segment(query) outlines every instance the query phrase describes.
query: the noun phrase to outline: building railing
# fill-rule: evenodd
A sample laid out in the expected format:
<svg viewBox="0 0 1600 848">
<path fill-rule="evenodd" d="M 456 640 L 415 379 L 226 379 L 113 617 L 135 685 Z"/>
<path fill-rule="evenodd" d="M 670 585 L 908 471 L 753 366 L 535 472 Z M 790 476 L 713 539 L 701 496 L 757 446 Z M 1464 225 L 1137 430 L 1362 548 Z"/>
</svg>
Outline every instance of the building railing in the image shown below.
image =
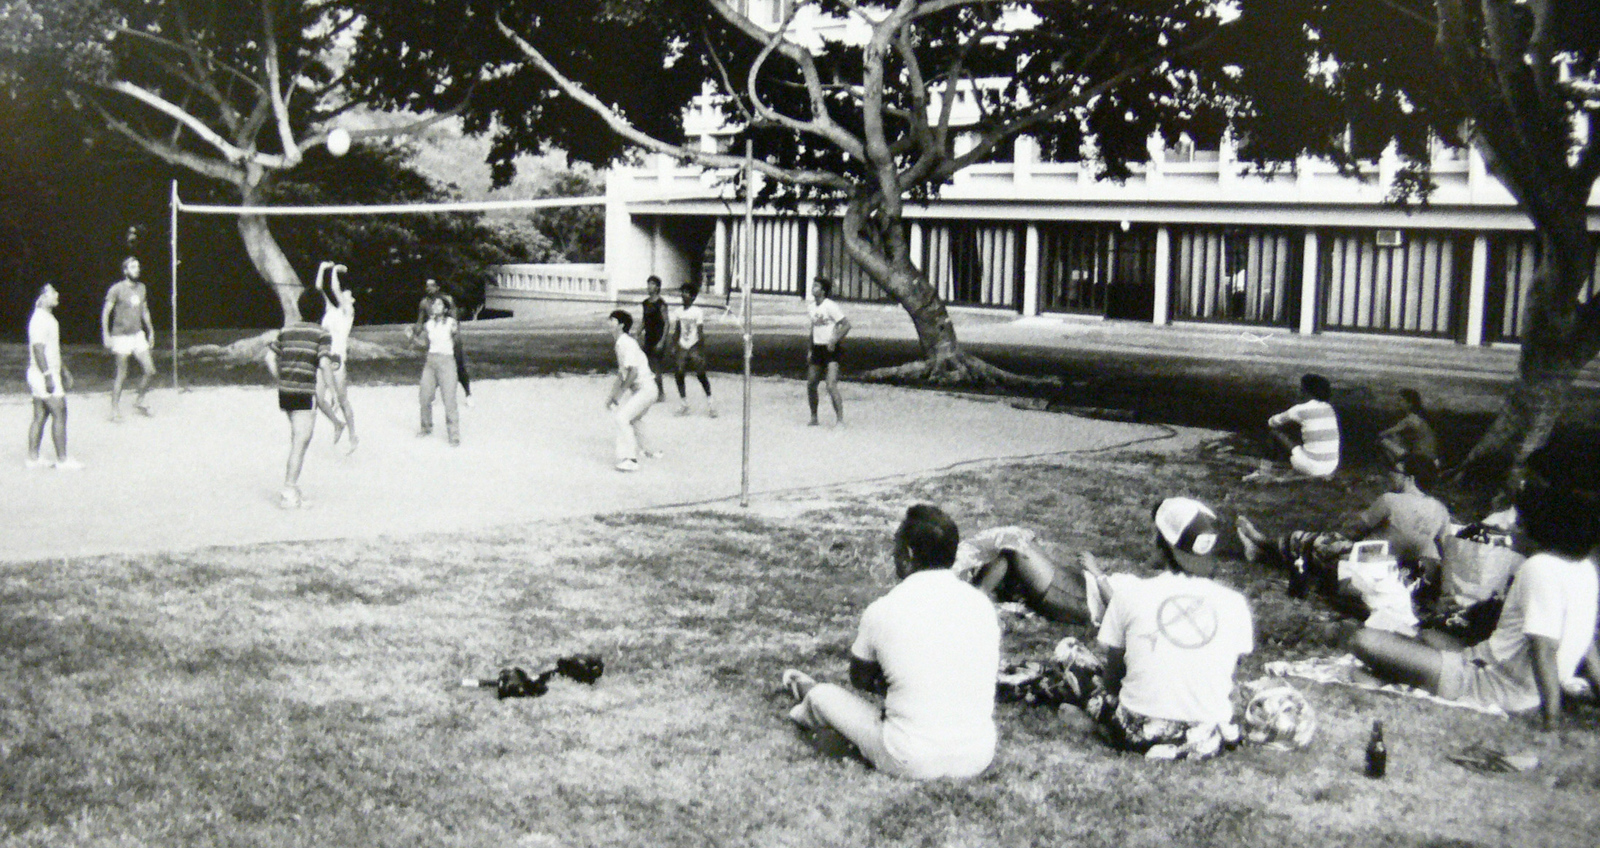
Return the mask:
<svg viewBox="0 0 1600 848">
<path fill-rule="evenodd" d="M 497 298 L 539 298 L 606 301 L 614 299 L 609 287 L 605 264 L 573 263 L 569 264 L 512 264 L 491 266 L 490 270 L 493 277 L 488 293 L 488 300 L 493 301 Z"/>
</svg>

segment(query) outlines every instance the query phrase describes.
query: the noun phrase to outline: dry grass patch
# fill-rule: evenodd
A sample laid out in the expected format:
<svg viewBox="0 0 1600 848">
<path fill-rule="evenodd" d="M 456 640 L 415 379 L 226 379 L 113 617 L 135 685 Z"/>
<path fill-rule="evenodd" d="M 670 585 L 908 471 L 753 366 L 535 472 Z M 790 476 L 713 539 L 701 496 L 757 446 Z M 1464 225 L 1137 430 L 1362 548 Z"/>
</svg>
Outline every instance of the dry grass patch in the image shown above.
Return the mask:
<svg viewBox="0 0 1600 848">
<path fill-rule="evenodd" d="M 1530 775 L 1478 776 L 1447 763 L 1443 755 L 1473 740 L 1513 749 L 1544 743 L 1527 725 L 1368 693 L 1304 685 L 1324 724 L 1311 749 L 1290 754 L 1245 750 L 1209 764 L 1157 764 L 1114 754 L 1042 709 L 1001 706 L 1002 749 L 992 770 L 974 781 L 909 784 L 811 754 L 786 725 L 778 672 L 798 664 L 842 680 L 860 609 L 887 589 L 888 534 L 907 504 L 921 499 L 945 504 L 967 531 L 1005 522 L 1033 527 L 1065 554 L 1086 548 L 1130 568 L 1149 551 L 1148 507 L 1162 496 L 1183 493 L 1286 525 L 1367 501 L 1373 487 L 1238 490 L 1234 474 L 1190 458 L 1149 455 L 976 468 L 887 488 L 800 495 L 770 518 L 714 511 L 614 515 L 464 535 L 215 549 L 180 555 L 41 562 L 8 568 L 0 580 L 0 831 L 5 845 L 1153 845 L 1590 845 L 1600 803 L 1596 710 L 1579 709 L 1565 743 L 1545 748 L 1545 763 Z M 1312 625 L 1328 611 L 1284 598 L 1282 580 L 1234 560 L 1222 575 L 1252 598 L 1260 636 L 1246 676 L 1266 660 L 1328 650 Z M 462 676 L 488 676 L 509 663 L 532 669 L 575 650 L 603 654 L 607 673 L 594 688 L 558 680 L 544 698 L 505 701 L 455 687 Z M 1391 777 L 1379 783 L 1359 776 L 1359 755 L 1373 717 L 1390 727 Z M 1063 629 L 1006 612 L 1007 650 L 1015 655 L 1047 651 Z"/>
</svg>

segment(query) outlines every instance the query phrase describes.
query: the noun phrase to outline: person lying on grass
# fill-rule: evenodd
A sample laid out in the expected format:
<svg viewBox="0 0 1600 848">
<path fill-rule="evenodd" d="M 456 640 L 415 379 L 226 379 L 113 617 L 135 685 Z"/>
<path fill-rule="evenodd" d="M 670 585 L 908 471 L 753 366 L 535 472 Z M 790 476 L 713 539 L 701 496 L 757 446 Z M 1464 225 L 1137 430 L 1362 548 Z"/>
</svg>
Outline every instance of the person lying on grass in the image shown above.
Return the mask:
<svg viewBox="0 0 1600 848">
<path fill-rule="evenodd" d="M 1449 533 L 1451 517 L 1445 504 L 1429 494 L 1437 480 L 1436 462 L 1421 453 L 1405 454 L 1389 472 L 1390 490 L 1373 501 L 1364 511 L 1344 518 L 1337 530 L 1294 530 L 1273 539 L 1259 530 L 1245 515 L 1237 519 L 1237 530 L 1248 560 L 1289 570 L 1291 596 L 1302 597 L 1314 585 L 1331 598 L 1358 600 L 1363 608 L 1355 610 L 1372 626 L 1414 636 L 1417 622 L 1411 589 L 1401 575 L 1410 575 L 1410 585 L 1438 582 L 1443 541 Z M 1351 581 L 1339 579 L 1339 561 L 1350 554 L 1355 541 L 1385 540 L 1397 567 L 1393 579 Z"/>
<path fill-rule="evenodd" d="M 1600 453 L 1594 446 L 1548 445 L 1529 457 L 1527 475 L 1517 494 L 1517 546 L 1530 555 L 1518 566 L 1496 627 L 1488 639 L 1469 648 L 1429 631 L 1423 640 L 1367 627 L 1351 636 L 1350 650 L 1381 678 L 1422 688 L 1440 697 L 1517 713 L 1538 709 L 1543 730 L 1555 730 L 1561 721 L 1562 682 L 1581 672 L 1600 693 L 1600 654 L 1595 645 L 1600 589 Z"/>
<path fill-rule="evenodd" d="M 1267 422 L 1269 432 L 1288 454 L 1290 466 L 1296 474 L 1306 478 L 1323 478 L 1331 476 L 1338 468 L 1340 457 L 1340 436 L 1336 413 L 1331 405 L 1332 389 L 1330 382 L 1320 374 L 1307 373 L 1300 379 L 1299 402 L 1287 409 L 1270 417 Z M 1269 460 L 1263 460 L 1258 470 L 1244 477 L 1244 482 L 1273 482 L 1282 479 Z"/>
<path fill-rule="evenodd" d="M 1080 552 L 1077 563 L 1056 563 L 1043 548 L 1032 531 L 1014 525 L 987 529 L 960 543 L 954 568 L 958 577 L 972 584 L 995 602 L 1019 602 L 1038 615 L 1063 624 L 1091 626 L 1098 624 L 1116 583 L 1125 579 L 1136 579 L 1129 575 L 1105 575 L 1092 553 Z"/>
<path fill-rule="evenodd" d="M 1177 497 L 1164 500 L 1154 511 L 1155 543 L 1163 571 L 1149 578 L 1130 577 L 1116 585 L 1098 628 L 1098 641 L 1106 656 L 1104 660 L 1072 639 L 1064 640 L 1046 671 L 1025 681 L 1007 681 L 1007 695 L 1054 706 L 1069 704 L 1083 709 L 1112 747 L 1160 759 L 1206 759 L 1239 742 L 1241 735 L 1234 718 L 1231 697 L 1238 658 L 1254 651 L 1252 614 L 1243 595 L 1210 579 L 1216 567 L 1217 518 L 1210 508 L 1193 499 Z"/>
<path fill-rule="evenodd" d="M 918 780 L 972 777 L 988 767 L 995 753 L 997 733 L 994 721 L 995 672 L 999 662 L 1000 629 L 994 607 L 980 592 L 957 579 L 951 570 L 960 538 L 955 523 L 937 506 L 921 504 L 910 507 L 895 535 L 893 559 L 899 584 L 865 609 L 851 653 L 850 679 L 855 688 L 883 697 L 882 707 L 837 685 L 819 682 L 795 668 L 784 671 L 781 682 L 798 701 L 788 717 L 809 733 L 820 750 L 837 750 L 840 735 L 869 763 L 886 774 Z"/>
</svg>

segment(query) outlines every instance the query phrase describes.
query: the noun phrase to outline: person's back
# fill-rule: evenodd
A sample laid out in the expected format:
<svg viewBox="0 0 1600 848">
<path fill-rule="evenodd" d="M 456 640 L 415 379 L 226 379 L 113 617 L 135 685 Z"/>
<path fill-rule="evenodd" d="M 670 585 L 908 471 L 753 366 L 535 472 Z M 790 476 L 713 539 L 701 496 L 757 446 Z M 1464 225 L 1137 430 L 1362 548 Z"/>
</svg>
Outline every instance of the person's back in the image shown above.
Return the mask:
<svg viewBox="0 0 1600 848">
<path fill-rule="evenodd" d="M 1497 699 L 1508 711 L 1533 710 L 1540 702 L 1534 677 L 1530 635 L 1542 636 L 1556 641 L 1555 670 L 1559 681 L 1576 676 L 1584 654 L 1595 638 L 1600 598 L 1600 581 L 1593 556 L 1575 559 L 1549 552 L 1533 554 L 1518 567 L 1497 625 L 1490 637 L 1468 654 L 1495 665 L 1509 679 L 1504 682 L 1507 690 Z M 1495 702 L 1481 693 L 1474 693 L 1479 701 Z"/>
<path fill-rule="evenodd" d="M 993 718 L 995 672 L 998 666 L 1000 631 L 993 605 L 983 594 L 957 578 L 948 568 L 913 573 L 865 610 L 856 654 L 881 664 L 886 679 L 884 745 L 904 762 L 979 763 L 980 770 L 992 757 L 997 738 Z"/>
<path fill-rule="evenodd" d="M 1380 496 L 1362 515 L 1362 519 L 1375 528 L 1366 535 L 1368 539 L 1388 540 L 1391 554 L 1404 563 L 1424 559 L 1439 560 L 1442 556 L 1437 540 L 1446 533 L 1451 519 L 1448 508 L 1440 501 L 1424 493 L 1416 492 L 1388 492 Z"/>
<path fill-rule="evenodd" d="M 273 346 L 278 358 L 279 388 L 282 393 L 310 396 L 314 395 L 320 358 L 330 355 L 332 338 L 328 330 L 319 323 L 297 321 L 281 329 Z"/>
<path fill-rule="evenodd" d="M 1119 701 L 1124 708 L 1142 716 L 1184 722 L 1223 724 L 1232 720 L 1231 690 L 1237 658 L 1254 650 L 1251 613 L 1243 595 L 1209 579 L 1170 572 L 1145 579 L 1114 595 L 1101 625 L 1100 642 L 1125 650 L 1126 669 Z"/>
</svg>

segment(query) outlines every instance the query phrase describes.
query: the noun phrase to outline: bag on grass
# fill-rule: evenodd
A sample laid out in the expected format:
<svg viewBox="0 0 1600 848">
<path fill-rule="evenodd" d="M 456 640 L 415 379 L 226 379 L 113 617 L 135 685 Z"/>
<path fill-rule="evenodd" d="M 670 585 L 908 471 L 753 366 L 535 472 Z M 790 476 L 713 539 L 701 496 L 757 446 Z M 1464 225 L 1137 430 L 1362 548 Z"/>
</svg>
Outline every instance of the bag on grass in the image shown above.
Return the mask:
<svg viewBox="0 0 1600 848">
<path fill-rule="evenodd" d="M 1467 608 L 1497 595 L 1502 595 L 1514 571 L 1525 557 L 1510 548 L 1510 535 L 1505 533 L 1486 532 L 1480 527 L 1468 526 L 1445 538 L 1442 550 L 1442 603 L 1457 608 Z"/>
</svg>

